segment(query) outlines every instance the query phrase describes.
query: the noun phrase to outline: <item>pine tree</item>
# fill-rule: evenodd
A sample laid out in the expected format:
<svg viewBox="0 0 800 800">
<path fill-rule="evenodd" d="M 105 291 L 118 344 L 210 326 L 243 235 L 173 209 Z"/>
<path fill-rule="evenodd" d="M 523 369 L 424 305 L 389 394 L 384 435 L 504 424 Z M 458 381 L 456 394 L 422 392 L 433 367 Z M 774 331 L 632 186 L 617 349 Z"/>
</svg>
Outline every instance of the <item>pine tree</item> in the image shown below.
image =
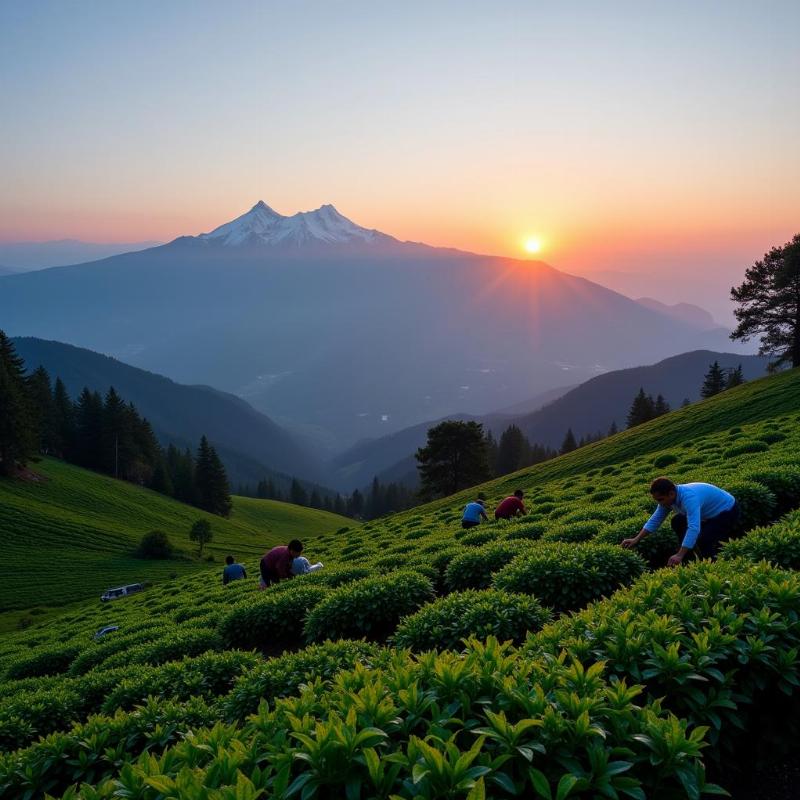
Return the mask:
<svg viewBox="0 0 800 800">
<path fill-rule="evenodd" d="M 570 426 L 563 441 L 559 452 L 562 455 L 573 451 L 577 449 L 578 445 L 572 430 Z"/>
<path fill-rule="evenodd" d="M 175 492 L 166 459 L 166 454 L 161 451 L 157 461 L 149 484 L 149 488 L 164 495 L 173 497 Z"/>
<path fill-rule="evenodd" d="M 423 497 L 429 498 L 452 494 L 464 488 L 483 482 L 491 476 L 487 452 L 487 444 L 481 424 L 475 422 L 446 421 L 428 430 L 426 446 L 417 450 L 416 456 L 420 478 L 420 492 Z"/>
<path fill-rule="evenodd" d="M 683 408 L 685 408 L 691 405 L 691 400 L 687 397 L 682 401 L 681 406 Z"/>
<path fill-rule="evenodd" d="M 75 414 L 76 426 L 75 459 L 78 464 L 90 469 L 101 469 L 102 465 L 103 404 L 102 397 L 96 392 L 91 392 L 86 386 L 79 396 Z"/>
<path fill-rule="evenodd" d="M 334 513 L 343 516 L 347 513 L 347 506 L 345 501 L 342 497 L 341 494 L 337 493 L 334 501 L 333 508 Z"/>
<path fill-rule="evenodd" d="M 530 446 L 518 425 L 510 425 L 501 435 L 497 449 L 495 474 L 499 476 L 514 472 L 520 469 L 528 463 Z"/>
<path fill-rule="evenodd" d="M 18 355 L 10 339 L 0 329 L 0 471 L 5 475 L 14 475 L 18 464 L 24 465 L 29 457 L 36 451 L 38 437 L 33 410 L 26 384 L 24 362 Z"/>
<path fill-rule="evenodd" d="M 731 334 L 731 338 L 746 341 L 756 335 L 760 335 L 760 354 L 775 356 L 774 365 L 779 366 L 787 363 L 794 367 L 800 366 L 800 233 L 782 247 L 774 248 L 747 270 L 742 285 L 731 289 L 731 298 L 740 305 L 733 312 L 739 324 Z"/>
<path fill-rule="evenodd" d="M 306 490 L 297 478 L 293 478 L 289 492 L 289 502 L 301 506 L 307 506 L 309 501 L 308 494 Z"/>
<path fill-rule="evenodd" d="M 208 441 L 204 434 L 199 444 L 195 465 L 195 488 L 197 497 L 196 505 L 209 512 L 220 516 L 227 517 L 232 509 L 232 501 L 230 495 L 230 487 L 224 467 L 216 451 Z"/>
<path fill-rule="evenodd" d="M 618 428 L 617 424 L 615 420 L 613 420 L 607 434 L 608 436 L 612 436 L 618 433 Z"/>
<path fill-rule="evenodd" d="M 362 493 L 357 489 L 355 489 L 352 494 L 347 503 L 347 515 L 356 518 L 360 518 L 364 508 L 364 498 Z"/>
<path fill-rule="evenodd" d="M 75 408 L 60 377 L 58 377 L 55 383 L 53 395 L 55 438 L 54 445 L 54 454 L 60 458 L 72 459 L 75 445 Z"/>
<path fill-rule="evenodd" d="M 657 417 L 661 416 L 670 412 L 670 406 L 665 399 L 660 393 L 655 400 L 654 407 L 653 416 Z"/>
<path fill-rule="evenodd" d="M 743 374 L 742 364 L 739 364 L 737 368 L 728 370 L 726 380 L 725 389 L 729 389 L 743 384 L 745 381 Z"/>
<path fill-rule="evenodd" d="M 651 396 L 646 394 L 641 386 L 639 392 L 636 396 L 633 401 L 627 417 L 627 427 L 631 428 L 653 419 L 655 411 L 655 405 Z"/>
<path fill-rule="evenodd" d="M 38 434 L 37 450 L 46 455 L 55 451 L 56 431 L 55 408 L 51 383 L 49 374 L 41 364 L 37 369 L 26 378 L 26 385 L 31 404 L 33 424 Z"/>
<path fill-rule="evenodd" d="M 720 367 L 719 362 L 715 360 L 704 377 L 704 381 L 701 390 L 701 397 L 707 398 L 720 393 L 726 388 L 726 378 L 724 370 Z"/>
</svg>

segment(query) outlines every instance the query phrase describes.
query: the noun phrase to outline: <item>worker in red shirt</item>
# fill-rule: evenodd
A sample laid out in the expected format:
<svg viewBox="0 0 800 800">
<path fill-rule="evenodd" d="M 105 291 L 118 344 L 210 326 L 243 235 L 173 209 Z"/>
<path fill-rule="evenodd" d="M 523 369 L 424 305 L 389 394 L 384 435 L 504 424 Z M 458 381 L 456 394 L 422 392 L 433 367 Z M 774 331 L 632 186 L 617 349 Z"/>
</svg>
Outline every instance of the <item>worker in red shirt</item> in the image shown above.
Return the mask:
<svg viewBox="0 0 800 800">
<path fill-rule="evenodd" d="M 303 543 L 296 539 L 292 539 L 287 546 L 276 546 L 266 553 L 260 560 L 261 588 L 265 588 L 282 580 L 293 578 L 292 565 L 294 559 L 300 555 L 303 549 Z"/>
<path fill-rule="evenodd" d="M 517 515 L 522 515 L 526 514 L 526 510 L 522 500 L 524 494 L 522 490 L 518 488 L 513 495 L 506 498 L 499 504 L 495 511 L 495 520 L 503 519 L 508 520 Z"/>
</svg>

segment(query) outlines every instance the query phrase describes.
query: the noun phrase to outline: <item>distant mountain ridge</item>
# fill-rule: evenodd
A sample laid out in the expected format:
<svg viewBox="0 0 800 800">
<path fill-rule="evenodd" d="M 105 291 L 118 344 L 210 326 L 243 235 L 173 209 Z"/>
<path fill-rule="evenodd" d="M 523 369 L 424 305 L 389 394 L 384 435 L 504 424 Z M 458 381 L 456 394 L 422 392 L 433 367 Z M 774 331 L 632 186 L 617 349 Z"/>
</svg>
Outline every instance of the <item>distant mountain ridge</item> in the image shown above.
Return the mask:
<svg viewBox="0 0 800 800">
<path fill-rule="evenodd" d="M 635 299 L 638 303 L 654 311 L 668 315 L 678 321 L 689 325 L 702 331 L 711 330 L 722 327 L 714 319 L 708 311 L 696 305 L 684 302 L 672 304 L 666 304 L 649 296 Z"/>
<path fill-rule="evenodd" d="M 693 401 L 699 399 L 703 377 L 709 366 L 716 359 L 724 369 L 733 369 L 741 363 L 745 379 L 750 380 L 764 376 L 769 358 L 701 350 L 678 355 L 651 365 L 609 372 L 595 377 L 565 392 L 559 397 L 531 413 L 521 415 L 493 414 L 478 416 L 455 414 L 445 418 L 480 422 L 498 438 L 510 424 L 517 425 L 531 442 L 559 448 L 569 427 L 577 438 L 607 432 L 613 422 L 620 430 L 626 427 L 627 414 L 633 399 L 640 387 L 654 396 L 662 394 L 675 410 L 686 397 Z M 329 481 L 338 486 L 366 486 L 376 474 L 384 483 L 391 480 L 415 483 L 416 475 L 415 451 L 426 443 L 427 429 L 442 420 L 436 419 L 401 431 L 385 438 L 362 443 L 341 454 L 331 462 Z"/>
<path fill-rule="evenodd" d="M 566 384 L 575 384 L 602 372 L 651 361 L 700 347 L 717 350 L 731 346 L 723 330 L 701 332 L 590 281 L 563 273 L 542 262 L 485 256 L 405 242 L 355 224 L 329 206 L 285 218 L 260 201 L 247 214 L 198 237 L 180 237 L 167 245 L 86 264 L 2 277 L 0 319 L 9 335 L 28 335 L 63 341 L 105 353 L 187 384 L 209 384 L 242 397 L 283 426 L 318 431 L 317 447 L 325 458 L 360 440 L 377 437 L 453 413 L 485 414 Z"/>
<path fill-rule="evenodd" d="M 127 243 L 104 243 L 88 242 L 70 239 L 42 242 L 0 242 L 0 263 L 7 265 L 11 272 L 21 272 L 89 262 L 121 254 L 149 249 L 161 243 L 150 241 Z"/>
<path fill-rule="evenodd" d="M 207 435 L 226 465 L 233 483 L 247 482 L 253 484 L 265 477 L 275 477 L 278 483 L 289 483 L 280 476 L 296 476 L 313 482 L 320 477 L 318 464 L 301 443 L 270 419 L 239 398 L 206 386 L 186 386 L 159 375 L 130 366 L 120 361 L 88 350 L 57 342 L 27 337 L 13 339 L 16 349 L 30 371 L 42 364 L 54 379 L 60 376 L 74 400 L 85 386 L 104 394 L 112 385 L 125 400 L 134 403 L 142 415 L 147 417 L 161 440 L 196 449 L 201 435 Z"/>
</svg>

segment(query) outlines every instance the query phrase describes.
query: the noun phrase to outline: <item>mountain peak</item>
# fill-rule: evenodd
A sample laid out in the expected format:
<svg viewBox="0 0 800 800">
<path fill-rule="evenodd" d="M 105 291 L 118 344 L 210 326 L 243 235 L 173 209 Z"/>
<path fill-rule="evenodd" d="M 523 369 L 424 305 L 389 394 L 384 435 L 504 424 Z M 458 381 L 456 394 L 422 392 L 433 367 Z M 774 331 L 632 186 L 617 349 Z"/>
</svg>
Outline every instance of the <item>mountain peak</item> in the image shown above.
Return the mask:
<svg viewBox="0 0 800 800">
<path fill-rule="evenodd" d="M 357 225 L 343 215 L 331 204 L 324 204 L 312 211 L 298 212 L 291 216 L 284 216 L 267 205 L 263 200 L 259 200 L 248 212 L 206 234 L 200 234 L 199 239 L 227 246 L 337 244 L 363 242 L 395 241 L 392 237 Z"/>
</svg>

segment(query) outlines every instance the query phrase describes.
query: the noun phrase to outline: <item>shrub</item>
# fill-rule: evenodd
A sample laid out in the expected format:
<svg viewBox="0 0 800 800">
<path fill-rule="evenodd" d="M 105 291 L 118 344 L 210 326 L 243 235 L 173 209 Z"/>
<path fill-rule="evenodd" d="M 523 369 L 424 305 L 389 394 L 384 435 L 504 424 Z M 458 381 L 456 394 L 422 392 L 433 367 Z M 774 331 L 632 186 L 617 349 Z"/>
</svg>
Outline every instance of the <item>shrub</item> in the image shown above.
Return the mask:
<svg viewBox="0 0 800 800">
<path fill-rule="evenodd" d="M 678 550 L 678 540 L 667 521 L 654 533 L 649 534 L 636 546 L 635 550 L 647 563 L 649 569 L 658 569 L 665 566 L 668 558 Z M 647 520 L 643 518 L 625 522 L 621 522 L 609 527 L 592 540 L 592 544 L 605 544 L 619 546 L 624 539 L 633 537 L 641 530 L 642 524 Z"/>
<path fill-rule="evenodd" d="M 593 493 L 590 499 L 591 503 L 599 504 L 613 497 L 615 493 L 611 490 L 601 490 Z"/>
<path fill-rule="evenodd" d="M 173 547 L 167 535 L 163 531 L 157 530 L 152 530 L 142 536 L 137 553 L 141 558 L 150 559 L 167 559 L 171 557 L 173 553 Z"/>
<path fill-rule="evenodd" d="M 222 621 L 219 631 L 228 647 L 255 648 L 272 652 L 302 643 L 302 632 L 304 620 L 308 612 L 319 604 L 330 593 L 329 589 L 296 579 L 291 588 L 277 593 L 271 593 L 269 589 L 253 599 L 235 607 Z"/>
<path fill-rule="evenodd" d="M 493 583 L 496 588 L 510 592 L 519 592 L 533 595 L 544 605 L 562 611 L 581 608 L 591 601 L 610 594 L 622 585 L 629 583 L 643 572 L 645 565 L 643 560 L 632 551 L 608 545 L 551 543 L 542 545 L 528 553 L 517 557 L 495 576 Z"/>
<path fill-rule="evenodd" d="M 777 502 L 774 494 L 765 486 L 756 482 L 741 482 L 725 487 L 736 499 L 740 511 L 739 532 L 747 531 L 753 528 L 764 525 L 773 520 L 775 516 Z"/>
<path fill-rule="evenodd" d="M 767 487 L 775 496 L 776 502 L 775 515 L 780 516 L 789 511 L 800 506 L 800 471 L 786 467 L 779 469 L 762 469 L 749 472 L 744 476 L 747 480 L 755 482 Z"/>
<path fill-rule="evenodd" d="M 605 528 L 604 524 L 600 522 L 584 521 L 568 524 L 564 524 L 552 528 L 545 533 L 542 537 L 542 542 L 563 542 L 576 543 L 585 542 L 591 540 Z"/>
<path fill-rule="evenodd" d="M 223 716 L 230 720 L 241 720 L 257 712 L 260 702 L 264 699 L 270 701 L 296 693 L 302 684 L 315 680 L 328 680 L 341 670 L 352 668 L 358 663 L 374 667 L 391 654 L 374 644 L 361 641 L 338 641 L 308 646 L 296 653 L 289 653 L 262 663 L 238 679 L 230 692 L 221 703 Z"/>
<path fill-rule="evenodd" d="M 736 445 L 725 450 L 722 455 L 726 458 L 735 458 L 739 456 L 754 453 L 763 452 L 769 449 L 768 442 L 756 440 L 736 444 Z"/>
<path fill-rule="evenodd" d="M 29 677 L 60 674 L 67 671 L 79 652 L 78 648 L 74 646 L 66 646 L 62 647 L 45 647 L 34 651 L 28 655 L 13 662 L 6 671 L 6 680 L 16 680 Z"/>
<path fill-rule="evenodd" d="M 482 591 L 470 590 L 452 594 L 427 605 L 402 621 L 393 639 L 395 645 L 420 651 L 436 648 L 447 649 L 457 648 L 462 639 L 473 636 L 483 639 L 495 635 L 500 641 L 511 640 L 517 643 L 521 642 L 528 632 L 540 629 L 549 617 L 549 613 L 532 597 L 519 594 L 511 594 L 491 589 Z"/>
<path fill-rule="evenodd" d="M 460 544 L 464 546 L 477 547 L 498 539 L 498 532 L 491 530 L 485 530 L 470 532 L 460 538 Z"/>
<path fill-rule="evenodd" d="M 645 684 L 645 702 L 661 697 L 665 710 L 681 716 L 693 727 L 708 725 L 712 757 L 741 759 L 743 748 L 735 746 L 738 736 L 747 752 L 767 751 L 797 740 L 785 730 L 795 722 L 800 666 L 796 655 L 800 642 L 800 576 L 760 564 L 744 570 L 742 562 L 698 562 L 688 566 L 647 575 L 630 588 L 575 615 L 559 619 L 534 636 L 524 646 L 531 657 L 566 651 L 566 657 L 605 663 L 607 675 Z"/>
<path fill-rule="evenodd" d="M 505 538 L 510 541 L 523 540 L 534 541 L 540 539 L 549 528 L 544 523 L 529 522 L 512 526 L 508 529 Z"/>
<path fill-rule="evenodd" d="M 525 541 L 492 543 L 478 548 L 472 549 L 454 557 L 448 566 L 445 575 L 445 583 L 449 591 L 454 591 L 466 589 L 482 589 L 487 588 L 491 585 L 492 575 L 507 564 L 518 553 L 527 549 Z"/>
<path fill-rule="evenodd" d="M 322 641 L 329 639 L 366 638 L 377 641 L 385 640 L 394 630 L 402 617 L 411 613 L 433 598 L 433 585 L 427 577 L 409 572 L 397 572 L 390 575 L 367 579 L 336 589 L 313 609 L 306 620 L 304 631 L 308 641 Z"/>
<path fill-rule="evenodd" d="M 411 541 L 416 540 L 424 537 L 430 534 L 431 530 L 427 528 L 418 528 L 420 529 L 411 530 L 404 534 L 404 540 Z"/>
<path fill-rule="evenodd" d="M 786 434 L 782 432 L 778 431 L 773 431 L 761 435 L 760 440 L 768 444 L 772 444 L 783 441 L 787 438 Z"/>
<path fill-rule="evenodd" d="M 795 513 L 775 525 L 765 528 L 756 528 L 740 539 L 723 544 L 719 557 L 724 560 L 730 560 L 741 557 L 755 562 L 764 560 L 779 568 L 796 570 L 800 569 L 800 514 Z"/>
<path fill-rule="evenodd" d="M 672 464 L 677 462 L 679 460 L 677 456 L 671 453 L 665 453 L 656 457 L 653 462 L 653 467 L 656 469 L 661 469 Z"/>
</svg>

